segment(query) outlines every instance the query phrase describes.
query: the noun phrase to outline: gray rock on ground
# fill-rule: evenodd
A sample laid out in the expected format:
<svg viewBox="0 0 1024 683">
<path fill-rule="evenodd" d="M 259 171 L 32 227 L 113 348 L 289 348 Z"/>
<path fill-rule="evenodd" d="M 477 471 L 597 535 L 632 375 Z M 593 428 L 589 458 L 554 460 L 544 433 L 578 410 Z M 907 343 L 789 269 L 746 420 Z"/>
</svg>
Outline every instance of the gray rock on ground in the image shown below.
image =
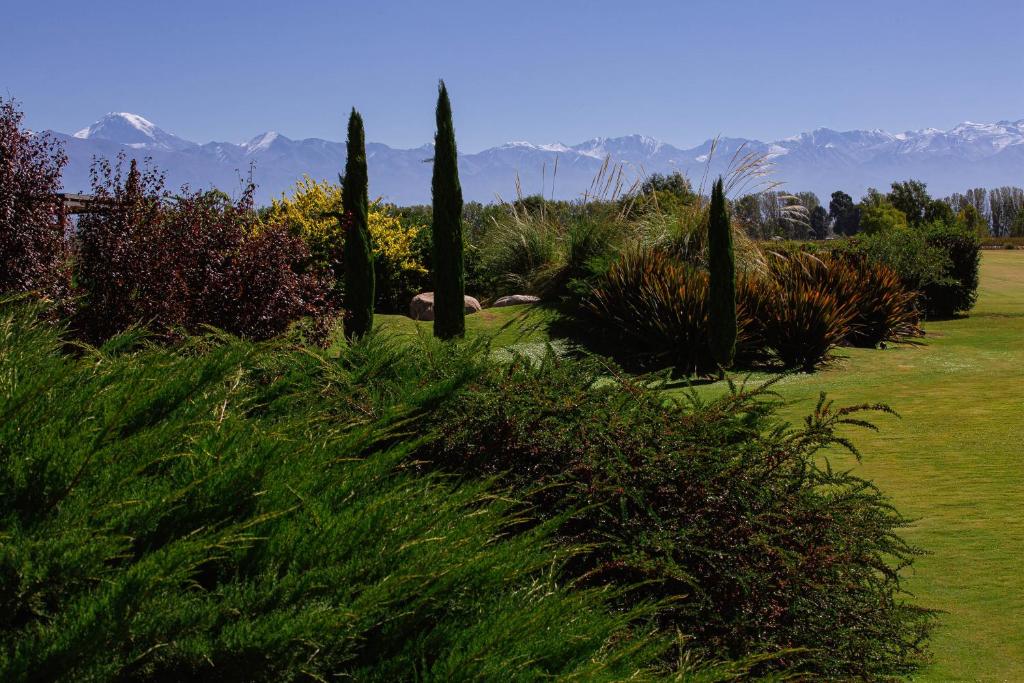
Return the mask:
<svg viewBox="0 0 1024 683">
<path fill-rule="evenodd" d="M 540 298 L 536 296 L 523 294 L 515 294 L 501 297 L 492 304 L 492 307 L 501 307 L 517 305 L 532 304 L 540 303 Z"/>
<path fill-rule="evenodd" d="M 416 295 L 411 301 L 409 308 L 409 316 L 415 320 L 430 321 L 434 319 L 434 292 L 424 292 Z M 469 296 L 464 296 L 464 302 L 466 315 L 481 311 L 481 306 L 476 298 Z"/>
</svg>

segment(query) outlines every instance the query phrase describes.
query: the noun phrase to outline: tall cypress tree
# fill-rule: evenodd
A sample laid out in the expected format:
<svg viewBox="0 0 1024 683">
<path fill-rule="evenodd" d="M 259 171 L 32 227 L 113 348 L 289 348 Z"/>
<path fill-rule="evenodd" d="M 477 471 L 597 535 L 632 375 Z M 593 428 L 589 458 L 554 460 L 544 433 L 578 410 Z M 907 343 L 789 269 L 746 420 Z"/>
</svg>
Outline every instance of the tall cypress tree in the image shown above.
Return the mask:
<svg viewBox="0 0 1024 683">
<path fill-rule="evenodd" d="M 723 181 L 721 177 L 713 184 L 709 214 L 708 242 L 709 284 L 709 338 L 712 355 L 721 370 L 730 366 L 734 361 L 737 333 L 735 260 L 731 226 L 723 188 Z"/>
<path fill-rule="evenodd" d="M 353 108 L 349 118 L 346 165 L 342 186 L 343 225 L 345 229 L 344 254 L 345 285 L 344 304 L 348 315 L 345 324 L 345 336 L 350 339 L 363 336 L 372 330 L 375 293 L 375 280 L 372 247 L 368 227 L 368 180 L 363 122 L 360 114 Z"/>
<path fill-rule="evenodd" d="M 436 112 L 436 131 L 432 182 L 433 214 L 432 230 L 434 295 L 434 335 L 444 340 L 463 335 L 465 330 L 462 218 L 463 200 L 458 174 L 456 146 L 450 101 L 444 82 L 440 81 Z"/>
</svg>

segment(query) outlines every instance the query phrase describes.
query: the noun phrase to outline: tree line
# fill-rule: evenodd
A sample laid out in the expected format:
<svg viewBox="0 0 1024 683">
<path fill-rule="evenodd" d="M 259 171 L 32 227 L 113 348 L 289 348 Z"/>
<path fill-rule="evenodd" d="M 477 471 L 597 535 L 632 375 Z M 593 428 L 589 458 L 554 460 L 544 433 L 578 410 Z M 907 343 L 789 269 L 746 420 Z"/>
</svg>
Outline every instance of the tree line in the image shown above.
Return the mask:
<svg viewBox="0 0 1024 683">
<path fill-rule="evenodd" d="M 870 187 L 859 202 L 841 189 L 832 193 L 826 208 L 815 193 L 771 191 L 745 195 L 736 199 L 733 206 L 737 220 L 743 224 L 750 236 L 759 239 L 783 238 L 788 239 L 825 239 L 835 236 L 849 236 L 864 232 L 873 233 L 889 227 L 914 226 L 932 222 L 961 222 L 980 237 L 1024 237 L 1024 189 L 1014 186 L 991 188 L 973 188 L 941 198 L 931 198 L 925 182 L 912 179 L 892 183 L 888 193 Z"/>
</svg>

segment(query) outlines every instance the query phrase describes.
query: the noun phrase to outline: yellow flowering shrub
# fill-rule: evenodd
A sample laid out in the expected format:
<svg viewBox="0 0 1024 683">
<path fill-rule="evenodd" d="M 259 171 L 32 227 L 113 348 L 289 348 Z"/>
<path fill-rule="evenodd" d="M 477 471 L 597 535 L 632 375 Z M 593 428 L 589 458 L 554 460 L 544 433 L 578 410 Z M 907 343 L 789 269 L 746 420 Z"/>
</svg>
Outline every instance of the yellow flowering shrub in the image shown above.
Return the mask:
<svg viewBox="0 0 1024 683">
<path fill-rule="evenodd" d="M 414 226 L 404 226 L 398 218 L 375 208 L 380 205 L 374 201 L 368 216 L 368 227 L 371 237 L 375 256 L 401 271 L 410 271 L 418 273 L 427 273 L 426 269 L 418 260 L 414 248 L 417 230 Z"/>
<path fill-rule="evenodd" d="M 290 196 L 285 195 L 273 201 L 263 220 L 269 224 L 283 223 L 288 226 L 306 241 L 314 258 L 326 265 L 330 263 L 332 253 L 340 254 L 343 240 L 337 216 L 342 212 L 342 186 L 325 181 L 316 181 L 306 175 L 295 187 Z M 370 205 L 368 215 L 368 228 L 372 240 L 374 256 L 384 270 L 394 273 L 425 273 L 426 269 L 419 260 L 415 248 L 416 226 L 404 226 L 398 218 L 389 214 L 377 200 Z"/>
</svg>

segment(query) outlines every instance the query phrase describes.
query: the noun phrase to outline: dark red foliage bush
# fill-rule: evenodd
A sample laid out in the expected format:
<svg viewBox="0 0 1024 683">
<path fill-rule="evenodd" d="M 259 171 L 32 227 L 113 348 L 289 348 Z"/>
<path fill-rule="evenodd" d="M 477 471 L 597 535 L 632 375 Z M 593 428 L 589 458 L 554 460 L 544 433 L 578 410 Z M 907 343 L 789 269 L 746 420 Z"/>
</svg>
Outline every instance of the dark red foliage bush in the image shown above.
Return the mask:
<svg viewBox="0 0 1024 683">
<path fill-rule="evenodd" d="M 304 242 L 283 228 L 261 226 L 252 205 L 251 184 L 237 202 L 218 191 L 198 192 L 186 189 L 173 199 L 165 190 L 162 175 L 152 170 L 141 172 L 133 159 L 126 177 L 122 177 L 123 158 L 114 165 L 101 160 L 93 168 L 93 192 L 101 209 L 80 219 L 76 243 L 76 281 L 84 293 L 76 326 L 87 339 L 97 343 L 134 324 L 144 325 L 169 338 L 210 325 L 251 339 L 265 339 L 282 333 L 298 320 L 311 319 L 321 339 L 335 310 L 329 277 L 309 266 L 309 254 Z"/>
<path fill-rule="evenodd" d="M 68 264 L 64 222 L 61 213 L 61 170 L 68 160 L 60 144 L 49 135 L 32 133 L 21 128 L 23 115 L 13 101 L 0 99 L 0 292 L 33 292 L 55 299 L 63 299 L 68 283 Z"/>
<path fill-rule="evenodd" d="M 274 225 L 265 228 L 243 240 L 224 263 L 223 275 L 215 281 L 221 288 L 219 292 L 212 285 L 209 300 L 218 302 L 216 308 L 207 311 L 211 324 L 254 339 L 264 339 L 282 333 L 291 322 L 308 316 L 311 325 L 309 329 L 315 341 L 322 342 L 330 330 L 335 310 L 332 285 L 327 274 L 314 271 L 296 273 L 296 262 L 308 261 L 308 251 L 304 240 L 290 232 L 286 226 Z"/>
</svg>

